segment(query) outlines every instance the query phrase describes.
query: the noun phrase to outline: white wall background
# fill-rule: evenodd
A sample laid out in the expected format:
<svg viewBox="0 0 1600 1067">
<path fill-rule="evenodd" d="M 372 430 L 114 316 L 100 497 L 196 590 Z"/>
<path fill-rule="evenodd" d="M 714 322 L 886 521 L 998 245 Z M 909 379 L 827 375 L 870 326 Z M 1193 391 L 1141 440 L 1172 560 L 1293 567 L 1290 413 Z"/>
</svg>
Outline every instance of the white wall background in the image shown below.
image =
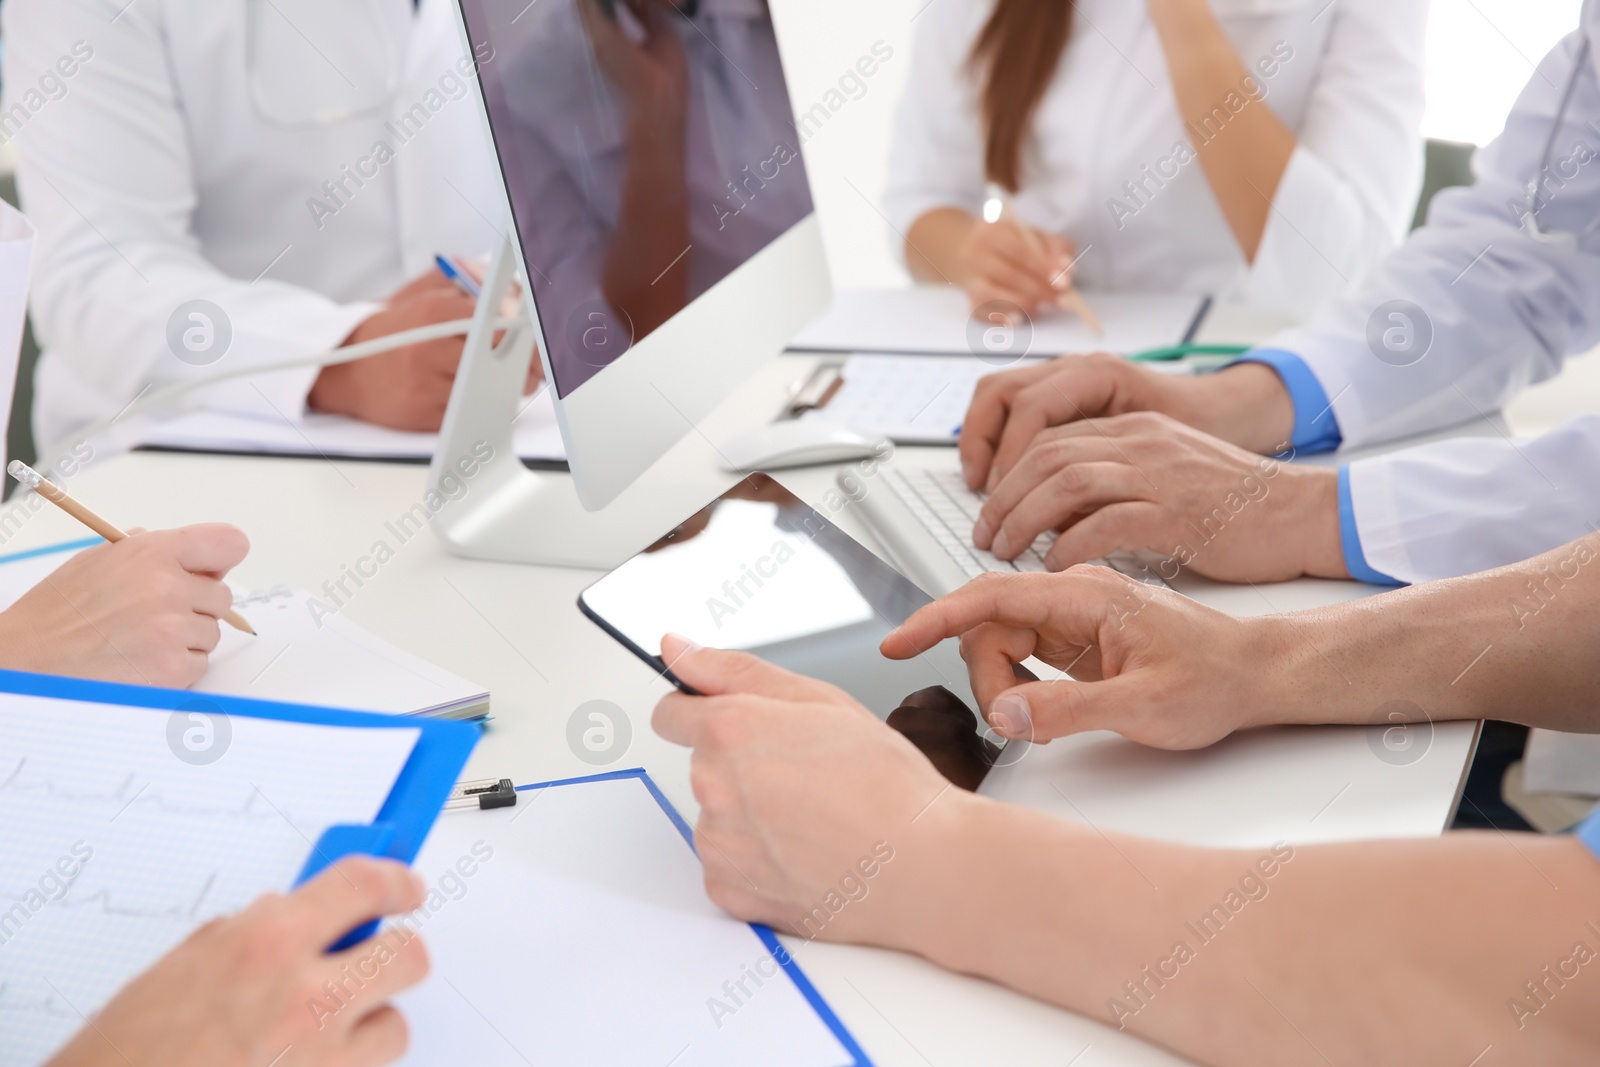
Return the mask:
<svg viewBox="0 0 1600 1067">
<path fill-rule="evenodd" d="M 867 93 L 843 106 L 805 145 L 805 154 L 837 286 L 900 285 L 907 279 L 899 259 L 897 239 L 876 208 L 885 184 L 889 132 L 909 67 L 912 19 L 930 0 L 772 0 L 796 109 L 802 112 L 837 83 L 839 76 L 880 39 L 895 53 L 867 83 Z M 1560 37 L 1576 26 L 1580 0 L 1433 0 L 1427 45 L 1428 105 L 1423 131 L 1426 136 L 1481 144 L 1494 137 L 1518 91 L 1533 73 L 1533 66 Z"/>
</svg>

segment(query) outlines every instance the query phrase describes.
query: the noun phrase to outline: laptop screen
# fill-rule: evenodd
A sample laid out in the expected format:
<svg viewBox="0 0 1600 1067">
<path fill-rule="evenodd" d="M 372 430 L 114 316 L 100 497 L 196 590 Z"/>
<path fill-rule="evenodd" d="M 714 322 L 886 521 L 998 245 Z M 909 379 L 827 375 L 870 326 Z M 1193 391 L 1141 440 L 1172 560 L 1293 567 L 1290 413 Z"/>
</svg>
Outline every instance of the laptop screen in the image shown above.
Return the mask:
<svg viewBox="0 0 1600 1067">
<path fill-rule="evenodd" d="M 812 202 L 767 0 L 460 0 L 538 316 L 549 354 L 557 396 L 565 397 L 809 214 Z"/>
</svg>

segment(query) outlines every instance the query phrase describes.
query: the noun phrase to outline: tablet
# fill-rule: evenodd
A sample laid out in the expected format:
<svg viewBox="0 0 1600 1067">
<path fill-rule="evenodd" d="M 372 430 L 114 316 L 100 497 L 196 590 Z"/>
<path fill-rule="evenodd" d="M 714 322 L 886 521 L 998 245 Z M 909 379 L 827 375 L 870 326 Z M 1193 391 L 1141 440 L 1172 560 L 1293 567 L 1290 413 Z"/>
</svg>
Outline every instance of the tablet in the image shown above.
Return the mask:
<svg viewBox="0 0 1600 1067">
<path fill-rule="evenodd" d="M 787 669 L 835 684 L 914 741 L 954 783 L 972 789 L 999 759 L 1004 743 L 973 711 L 976 706 L 955 638 L 908 661 L 892 661 L 877 651 L 882 639 L 932 598 L 768 475 L 747 477 L 645 550 L 587 588 L 578 599 L 583 613 L 675 685 L 687 690 L 659 658 L 660 639 L 672 631 L 704 646 L 747 651 Z M 835 493 L 838 508 L 848 507 L 848 497 Z"/>
</svg>

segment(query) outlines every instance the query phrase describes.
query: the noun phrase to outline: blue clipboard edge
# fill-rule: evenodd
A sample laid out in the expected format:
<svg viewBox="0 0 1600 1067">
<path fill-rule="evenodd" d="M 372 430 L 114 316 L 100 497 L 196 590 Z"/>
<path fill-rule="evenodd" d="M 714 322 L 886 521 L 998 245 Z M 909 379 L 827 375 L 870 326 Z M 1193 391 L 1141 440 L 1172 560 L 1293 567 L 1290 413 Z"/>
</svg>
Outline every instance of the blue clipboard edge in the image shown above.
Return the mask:
<svg viewBox="0 0 1600 1067">
<path fill-rule="evenodd" d="M 750 927 L 806 1000 L 853 1059 L 851 1063 L 840 1067 L 874 1067 L 870 1059 L 795 961 L 793 954 L 782 946 L 773 930 L 764 924 L 748 923 Z M 654 799 L 694 852 L 693 830 L 660 789 L 643 767 L 637 767 L 595 774 L 516 786 L 518 792 L 546 789 L 559 786 L 628 779 L 638 779 Z"/>
<path fill-rule="evenodd" d="M 406 728 L 419 730 L 418 741 L 373 824 L 390 823 L 394 829 L 380 854 L 409 864 L 414 859 L 482 732 L 477 724 L 295 704 L 118 683 L 0 670 L 0 692 L 13 694 L 174 711 L 203 702 L 228 715 L 323 725 L 365 728 Z"/>
</svg>

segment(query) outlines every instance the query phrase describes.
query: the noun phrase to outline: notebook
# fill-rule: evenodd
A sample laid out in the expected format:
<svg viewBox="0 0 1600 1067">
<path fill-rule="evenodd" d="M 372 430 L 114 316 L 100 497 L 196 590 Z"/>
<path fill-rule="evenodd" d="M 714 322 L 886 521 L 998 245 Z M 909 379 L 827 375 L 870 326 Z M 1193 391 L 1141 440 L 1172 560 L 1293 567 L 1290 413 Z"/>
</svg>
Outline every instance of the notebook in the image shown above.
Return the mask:
<svg viewBox="0 0 1600 1067">
<path fill-rule="evenodd" d="M 403 461 L 430 460 L 437 446 L 437 434 L 398 431 L 327 413 L 308 413 L 296 419 L 262 418 L 200 409 L 154 424 L 140 436 L 140 447 L 168 450 Z M 527 463 L 561 465 L 567 457 L 548 390 L 543 388 L 535 397 L 527 398 L 513 429 L 518 455 Z"/>
<path fill-rule="evenodd" d="M 207 672 L 190 688 L 194 691 L 280 701 L 316 704 L 394 714 L 459 719 L 483 718 L 489 711 L 490 695 L 484 688 L 378 638 L 304 591 L 279 586 L 265 590 L 236 594 L 233 604 L 258 632 L 254 638 L 223 624 L 219 646 L 211 655 Z M 0 557 L 0 610 L 8 607 L 76 552 L 101 542 L 93 537 Z"/>
<path fill-rule="evenodd" d="M 426 983 L 396 1000 L 410 1027 L 411 1045 L 404 1067 L 458 1064 L 474 1067 L 525 1067 L 529 1064 L 636 1064 L 663 1067 L 866 1067 L 869 1059 L 802 970 L 807 946 L 795 941 L 791 955 L 766 928 L 738 922 L 708 900 L 688 827 L 642 770 L 633 769 L 521 788 L 515 808 L 443 812 L 415 865 L 431 889 L 424 909 L 405 921 L 419 929 L 434 965 Z"/>
<path fill-rule="evenodd" d="M 382 846 L 370 849 L 405 861 L 413 857 L 478 734 L 466 725 L 434 722 L 403 725 L 388 717 L 315 709 L 0 671 L 0 821 L 6 840 L 0 864 L 0 1067 L 31 1067 L 42 1062 L 124 985 L 204 922 L 242 909 L 263 891 L 290 889 L 316 849 L 331 851 L 336 840 L 361 839 Z M 205 730 L 205 745 L 190 744 L 195 730 Z"/>
</svg>

